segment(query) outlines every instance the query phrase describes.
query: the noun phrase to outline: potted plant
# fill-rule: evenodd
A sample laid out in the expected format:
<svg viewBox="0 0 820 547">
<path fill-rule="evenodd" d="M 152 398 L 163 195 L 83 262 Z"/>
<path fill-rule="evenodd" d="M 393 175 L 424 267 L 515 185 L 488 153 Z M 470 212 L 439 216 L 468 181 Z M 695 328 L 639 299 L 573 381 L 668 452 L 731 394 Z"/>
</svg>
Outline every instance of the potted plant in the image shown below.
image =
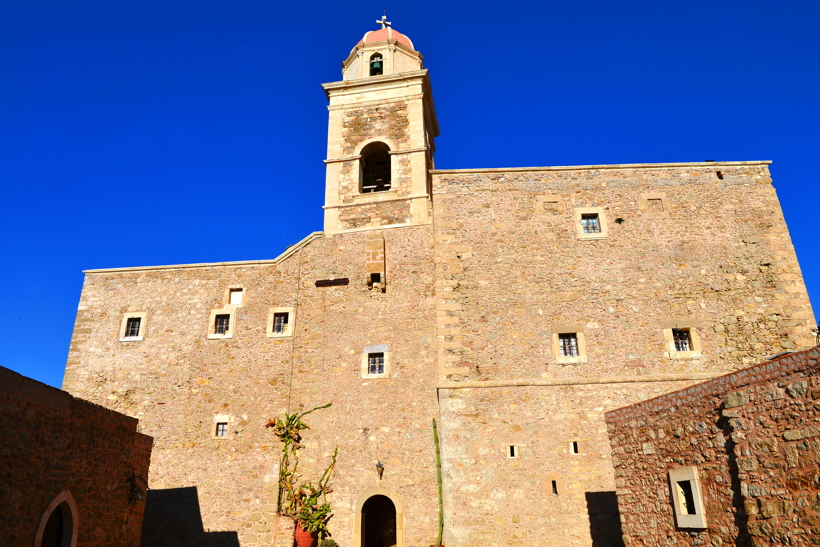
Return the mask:
<svg viewBox="0 0 820 547">
<path fill-rule="evenodd" d="M 279 495 L 278 506 L 280 514 L 292 517 L 295 521 L 295 539 L 299 547 L 316 547 L 319 539 L 331 536 L 327 525 L 333 514 L 325 496 L 333 490 L 328 484 L 336 463 L 338 447 L 333 452 L 331 462 L 324 472 L 316 485 L 310 482 L 299 483 L 298 465 L 299 455 L 298 450 L 305 448 L 301 443 L 301 432 L 310 427 L 301 419 L 306 415 L 316 410 L 332 406 L 328 404 L 311 409 L 305 413 L 288 414 L 282 419 L 270 420 L 266 427 L 272 427 L 276 436 L 284 443 L 279 472 Z"/>
</svg>

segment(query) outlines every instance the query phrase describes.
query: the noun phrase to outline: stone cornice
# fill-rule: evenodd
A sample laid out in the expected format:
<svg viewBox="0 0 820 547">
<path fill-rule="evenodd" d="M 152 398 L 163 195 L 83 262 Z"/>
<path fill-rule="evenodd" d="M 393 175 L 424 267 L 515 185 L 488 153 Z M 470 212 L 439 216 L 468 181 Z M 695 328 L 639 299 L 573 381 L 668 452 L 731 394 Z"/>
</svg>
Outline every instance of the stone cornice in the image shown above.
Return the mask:
<svg viewBox="0 0 820 547">
<path fill-rule="evenodd" d="M 718 166 L 729 167 L 758 166 L 766 166 L 772 163 L 769 159 L 762 161 L 740 161 L 718 162 L 694 162 L 672 163 L 650 163 L 628 164 L 592 165 L 568 166 L 555 166 L 508 168 L 449 169 L 441 169 L 431 170 L 430 173 L 434 175 L 459 174 L 482 173 L 489 173 L 555 171 L 615 170 L 680 168 L 691 167 L 714 167 Z"/>
<path fill-rule="evenodd" d="M 320 231 L 312 233 L 297 243 L 288 247 L 285 251 L 274 259 L 262 260 L 207 263 L 200 263 L 173 265 L 145 266 L 117 268 L 83 270 L 84 274 L 114 273 L 121 272 L 181 269 L 223 267 L 234 267 L 276 264 L 286 259 L 315 240 L 324 237 L 324 233 Z"/>
</svg>

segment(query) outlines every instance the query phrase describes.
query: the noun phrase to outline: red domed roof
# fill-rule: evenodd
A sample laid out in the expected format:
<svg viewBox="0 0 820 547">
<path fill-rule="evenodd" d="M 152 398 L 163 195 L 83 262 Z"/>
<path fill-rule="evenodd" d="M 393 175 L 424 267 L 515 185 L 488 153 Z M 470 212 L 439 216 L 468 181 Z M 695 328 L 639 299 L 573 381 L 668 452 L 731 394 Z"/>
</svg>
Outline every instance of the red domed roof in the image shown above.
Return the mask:
<svg viewBox="0 0 820 547">
<path fill-rule="evenodd" d="M 400 43 L 414 50 L 413 42 L 406 36 L 394 30 L 390 27 L 389 27 L 367 32 L 357 45 L 362 43 L 366 44 L 371 43 L 378 42 L 390 39 L 396 40 Z"/>
</svg>

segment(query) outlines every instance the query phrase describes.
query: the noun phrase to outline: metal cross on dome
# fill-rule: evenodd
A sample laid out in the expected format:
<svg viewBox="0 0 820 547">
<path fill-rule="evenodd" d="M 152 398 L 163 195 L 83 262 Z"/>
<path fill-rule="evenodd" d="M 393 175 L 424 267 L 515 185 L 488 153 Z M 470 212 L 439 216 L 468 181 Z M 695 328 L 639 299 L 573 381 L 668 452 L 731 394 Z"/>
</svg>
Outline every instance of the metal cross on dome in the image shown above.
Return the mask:
<svg viewBox="0 0 820 547">
<path fill-rule="evenodd" d="M 390 27 L 392 27 L 392 23 L 387 21 L 386 14 L 379 20 L 376 20 L 376 24 L 380 24 L 382 27 L 382 29 Z"/>
</svg>

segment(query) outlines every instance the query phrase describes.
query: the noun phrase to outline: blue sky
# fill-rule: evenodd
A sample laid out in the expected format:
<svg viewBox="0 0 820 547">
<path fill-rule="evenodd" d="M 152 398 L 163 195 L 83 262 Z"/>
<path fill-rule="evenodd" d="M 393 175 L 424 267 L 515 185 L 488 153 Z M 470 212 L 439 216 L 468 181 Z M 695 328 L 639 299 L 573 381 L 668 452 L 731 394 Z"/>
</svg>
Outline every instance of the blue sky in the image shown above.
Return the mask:
<svg viewBox="0 0 820 547">
<path fill-rule="evenodd" d="M 128 266 L 272 258 L 310 232 L 321 230 L 327 121 L 326 100 L 320 83 L 341 80 L 340 63 L 385 9 L 395 28 L 411 37 L 430 71 L 441 131 L 435 161 L 438 168 L 503 167 L 719 160 L 768 160 L 815 308 L 820 305 L 820 259 L 817 252 L 818 148 L 820 141 L 820 34 L 815 29 L 820 7 L 817 2 L 510 2 L 314 2 L 310 4 L 249 1 L 25 2 L 0 2 L 0 186 L 3 206 L 0 284 L 5 312 L 0 337 L 0 364 L 52 385 L 60 386 L 85 269 Z"/>
</svg>

